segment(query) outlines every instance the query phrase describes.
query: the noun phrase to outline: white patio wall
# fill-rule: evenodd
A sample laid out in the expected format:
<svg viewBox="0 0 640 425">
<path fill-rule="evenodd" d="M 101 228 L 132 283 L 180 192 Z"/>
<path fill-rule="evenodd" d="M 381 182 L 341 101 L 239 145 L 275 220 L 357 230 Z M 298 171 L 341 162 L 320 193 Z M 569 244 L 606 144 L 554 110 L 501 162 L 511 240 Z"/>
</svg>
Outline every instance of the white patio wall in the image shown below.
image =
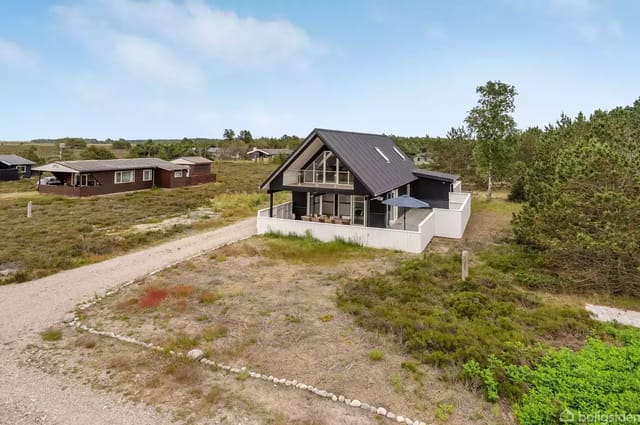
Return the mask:
<svg viewBox="0 0 640 425">
<path fill-rule="evenodd" d="M 451 192 L 450 197 L 450 209 L 434 209 L 418 226 L 418 231 L 409 231 L 358 226 L 354 225 L 344 225 L 297 220 L 293 219 L 291 202 L 284 203 L 273 207 L 273 217 L 269 217 L 269 208 L 258 211 L 257 224 L 257 233 L 262 234 L 270 232 L 276 232 L 284 234 L 294 234 L 302 236 L 309 234 L 316 239 L 327 242 L 340 238 L 358 243 L 368 247 L 398 250 L 414 253 L 419 253 L 423 251 L 434 236 L 439 236 L 451 238 L 461 238 L 470 216 L 470 205 L 471 197 L 469 193 Z"/>
</svg>

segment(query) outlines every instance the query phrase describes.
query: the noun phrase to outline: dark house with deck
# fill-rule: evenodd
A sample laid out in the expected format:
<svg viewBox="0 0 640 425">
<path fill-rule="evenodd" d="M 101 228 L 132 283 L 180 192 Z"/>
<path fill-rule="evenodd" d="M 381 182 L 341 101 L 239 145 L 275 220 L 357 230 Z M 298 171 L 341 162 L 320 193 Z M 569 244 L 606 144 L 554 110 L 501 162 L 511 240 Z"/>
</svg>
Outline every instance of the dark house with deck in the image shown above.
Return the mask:
<svg viewBox="0 0 640 425">
<path fill-rule="evenodd" d="M 37 163 L 34 162 L 14 154 L 0 154 L 0 181 L 5 181 L 18 180 L 22 178 L 31 178 L 31 167 Z"/>
<path fill-rule="evenodd" d="M 51 173 L 54 178 L 46 181 L 39 179 L 38 188 L 39 192 L 75 196 L 89 196 L 148 189 L 154 187 L 173 188 L 215 181 L 215 174 L 211 173 L 211 162 L 203 157 L 201 161 L 195 157 L 189 157 L 192 165 L 176 163 L 154 158 L 99 160 L 59 161 L 32 169 L 41 174 L 45 172 Z M 195 168 L 195 162 L 200 162 L 201 167 Z M 205 168 L 204 161 L 208 161 Z"/>
<path fill-rule="evenodd" d="M 289 149 L 279 149 L 259 148 L 255 147 L 246 153 L 247 158 L 253 161 L 271 161 L 276 157 L 281 155 L 286 157 L 293 152 Z"/>
<path fill-rule="evenodd" d="M 260 186 L 271 194 L 270 217 L 273 217 L 273 192 L 290 191 L 292 195 L 292 215 L 295 220 L 319 220 L 326 222 L 382 228 L 390 228 L 399 219 L 398 207 L 386 206 L 382 201 L 405 194 L 427 202 L 434 208 L 449 209 L 450 192 L 459 187 L 458 177 L 450 174 L 429 171 L 417 168 L 412 161 L 389 137 L 382 135 L 322 129 L 315 129 L 272 175 Z"/>
</svg>

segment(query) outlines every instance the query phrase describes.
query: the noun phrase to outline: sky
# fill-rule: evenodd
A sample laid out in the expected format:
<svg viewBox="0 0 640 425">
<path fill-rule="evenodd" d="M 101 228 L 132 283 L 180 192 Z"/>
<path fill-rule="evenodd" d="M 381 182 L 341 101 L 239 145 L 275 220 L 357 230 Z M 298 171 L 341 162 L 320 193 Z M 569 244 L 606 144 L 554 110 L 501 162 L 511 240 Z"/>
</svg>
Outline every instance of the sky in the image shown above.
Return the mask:
<svg viewBox="0 0 640 425">
<path fill-rule="evenodd" d="M 633 103 L 640 95 L 640 2 L 633 0 L 458 0 L 454 1 L 372 0 L 0 0 L 0 140 L 25 140 L 68 136 L 94 138 L 141 138 L 222 137 L 224 128 L 247 129 L 255 136 L 279 137 L 284 134 L 304 136 L 316 127 L 411 136 L 444 136 L 449 128 L 460 126 L 477 100 L 476 87 L 492 79 L 515 85 L 517 91 L 515 119 L 521 129 L 555 122 L 563 112 L 571 116 Z"/>
</svg>

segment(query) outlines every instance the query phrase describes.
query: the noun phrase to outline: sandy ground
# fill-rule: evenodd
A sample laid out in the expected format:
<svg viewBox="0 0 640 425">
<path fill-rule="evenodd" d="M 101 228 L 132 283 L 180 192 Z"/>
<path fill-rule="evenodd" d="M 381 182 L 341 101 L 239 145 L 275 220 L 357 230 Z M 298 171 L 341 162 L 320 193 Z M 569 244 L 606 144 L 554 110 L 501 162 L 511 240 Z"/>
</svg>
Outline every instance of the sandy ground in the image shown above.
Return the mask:
<svg viewBox="0 0 640 425">
<path fill-rule="evenodd" d="M 126 402 L 122 397 L 93 391 L 89 385 L 81 385 L 75 380 L 58 375 L 47 374 L 37 369 L 21 367 L 25 346 L 40 342 L 39 331 L 61 320 L 65 313 L 73 309 L 77 304 L 120 284 L 143 276 L 151 272 L 229 243 L 255 234 L 256 228 L 255 219 L 251 218 L 227 227 L 174 241 L 98 263 L 67 271 L 30 282 L 0 287 L 0 424 L 158 424 L 169 423 L 170 419 L 147 407 Z"/>
<path fill-rule="evenodd" d="M 263 239 L 256 238 L 222 248 L 211 255 L 192 260 L 163 271 L 129 287 L 84 312 L 86 324 L 167 347 L 189 338 L 213 360 L 309 384 L 430 423 L 437 423 L 440 405 L 452 406 L 446 422 L 453 425 L 470 423 L 489 424 L 508 422 L 493 411 L 494 407 L 460 385 L 444 380 L 440 370 L 420 364 L 413 373 L 401 367 L 402 362 L 412 361 L 388 335 L 365 331 L 355 324 L 353 317 L 336 308 L 336 290 L 342 280 L 382 272 L 393 267 L 405 254 L 373 251 L 346 259 L 317 264 L 281 259 Z M 69 373 L 100 388 L 107 388 L 131 400 L 142 401 L 171 414 L 188 424 L 207 424 L 211 423 L 255 425 L 292 423 L 314 425 L 344 424 L 363 425 L 380 423 L 381 417 L 319 398 L 305 392 L 250 379 L 240 380 L 231 375 L 204 367 L 184 367 L 154 353 L 116 341 L 81 334 L 72 329 L 66 329 L 62 341 L 42 344 L 24 354 L 26 358 L 50 373 Z M 141 309 L 135 303 L 150 289 L 190 288 L 186 295 L 169 295 L 157 308 Z M 208 330 L 223 326 L 226 330 L 223 336 L 207 338 Z M 372 361 L 368 355 L 375 348 L 385 353 L 381 361 Z M 202 303 L 204 293 L 214 294 L 212 302 Z M 186 347 L 177 347 L 176 351 L 187 351 Z"/>
<path fill-rule="evenodd" d="M 615 322 L 626 325 L 640 328 L 640 312 L 620 309 L 616 308 L 598 305 L 586 304 L 585 308 L 596 320 L 606 322 Z"/>
</svg>

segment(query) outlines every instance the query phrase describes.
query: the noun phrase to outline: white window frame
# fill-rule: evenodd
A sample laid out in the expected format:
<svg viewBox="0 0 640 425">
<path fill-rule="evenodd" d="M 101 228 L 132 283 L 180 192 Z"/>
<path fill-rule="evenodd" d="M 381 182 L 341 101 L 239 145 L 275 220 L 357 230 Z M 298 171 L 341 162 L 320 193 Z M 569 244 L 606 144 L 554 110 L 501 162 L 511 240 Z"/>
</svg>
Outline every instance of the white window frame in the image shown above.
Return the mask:
<svg viewBox="0 0 640 425">
<path fill-rule="evenodd" d="M 114 184 L 118 184 L 133 183 L 135 182 L 135 171 L 133 170 L 124 170 L 122 171 L 116 171 L 114 174 Z M 131 180 L 123 181 L 123 175 L 129 175 L 131 176 Z"/>
<path fill-rule="evenodd" d="M 74 177 L 74 186 L 83 187 L 88 187 L 89 185 L 89 174 L 83 173 L 85 174 L 75 174 Z"/>
<path fill-rule="evenodd" d="M 145 181 L 152 181 L 153 179 L 153 169 L 143 169 L 143 173 L 142 180 Z"/>
<path fill-rule="evenodd" d="M 183 170 L 175 170 L 173 174 L 173 177 L 176 178 L 182 178 L 183 176 Z"/>
<path fill-rule="evenodd" d="M 16 167 L 15 167 L 18 172 L 18 173 L 22 174 L 26 173 L 26 165 L 16 165 Z"/>
</svg>

